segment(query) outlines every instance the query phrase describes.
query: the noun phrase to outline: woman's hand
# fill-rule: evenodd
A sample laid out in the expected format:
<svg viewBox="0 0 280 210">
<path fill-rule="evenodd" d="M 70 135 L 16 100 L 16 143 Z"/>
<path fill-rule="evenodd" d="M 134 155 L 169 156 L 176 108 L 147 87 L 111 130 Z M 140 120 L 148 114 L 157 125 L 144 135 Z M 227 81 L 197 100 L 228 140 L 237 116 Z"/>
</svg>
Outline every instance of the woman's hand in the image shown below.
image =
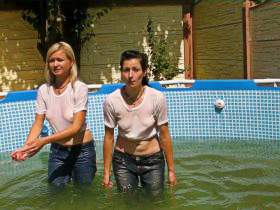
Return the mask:
<svg viewBox="0 0 280 210">
<path fill-rule="evenodd" d="M 16 149 L 18 150 L 13 151 L 10 155 L 13 160 L 18 161 L 23 161 L 28 157 L 27 153 L 22 152 L 21 149 Z"/>
<path fill-rule="evenodd" d="M 38 140 L 38 136 L 39 136 L 43 126 L 43 123 L 45 119 L 45 114 L 36 114 L 35 120 L 30 130 L 28 137 L 27 136 L 26 142 L 24 146 L 12 152 L 11 155 L 10 155 L 13 160 L 19 161 L 23 161 L 28 157 L 30 157 L 36 154 L 39 150 L 32 150 L 31 152 L 31 146 L 35 144 L 36 144 L 37 140 L 38 142 L 42 140 Z M 39 145 L 40 149 L 42 146 L 40 147 Z"/>
<path fill-rule="evenodd" d="M 30 157 L 34 156 L 37 152 L 39 152 L 42 147 L 44 146 L 44 142 L 40 139 L 38 139 L 38 138 L 34 140 L 27 143 L 22 150 L 21 148 L 21 152 L 25 153 Z"/>
<path fill-rule="evenodd" d="M 28 147 L 26 143 L 24 146 L 18 149 L 17 149 L 10 154 L 11 158 L 16 161 L 22 161 L 27 160 L 25 159 L 29 157 L 29 155 L 25 152 L 22 151 Z"/>
<path fill-rule="evenodd" d="M 169 171 L 168 174 L 168 182 L 171 187 L 175 186 L 177 183 L 177 181 L 176 176 L 174 171 Z"/>
<path fill-rule="evenodd" d="M 110 176 L 104 176 L 103 178 L 103 182 L 102 183 L 103 187 L 108 188 L 112 188 L 113 186 L 113 184 L 111 180 L 110 181 Z"/>
</svg>

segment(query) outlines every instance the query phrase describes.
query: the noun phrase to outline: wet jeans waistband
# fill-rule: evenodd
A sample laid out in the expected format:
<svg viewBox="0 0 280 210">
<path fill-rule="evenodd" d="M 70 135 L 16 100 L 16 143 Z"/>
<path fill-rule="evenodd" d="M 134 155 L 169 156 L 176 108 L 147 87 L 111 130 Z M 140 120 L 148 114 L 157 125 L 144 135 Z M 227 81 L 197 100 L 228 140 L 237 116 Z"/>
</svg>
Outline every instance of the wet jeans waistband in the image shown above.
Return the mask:
<svg viewBox="0 0 280 210">
<path fill-rule="evenodd" d="M 92 141 L 94 140 L 90 141 L 84 144 L 79 144 L 68 146 L 64 146 L 60 144 L 56 143 L 52 143 L 51 146 L 53 148 L 59 149 L 62 150 L 66 150 L 71 151 L 80 150 L 81 148 L 89 146 L 89 145 L 95 143 Z"/>
<path fill-rule="evenodd" d="M 162 157 L 163 159 L 163 151 L 161 150 L 155 153 L 147 155 L 135 155 L 127 153 L 122 152 L 117 150 L 114 150 L 114 154 L 124 156 L 126 157 L 137 161 L 142 160 L 148 159 L 152 157 Z"/>
</svg>

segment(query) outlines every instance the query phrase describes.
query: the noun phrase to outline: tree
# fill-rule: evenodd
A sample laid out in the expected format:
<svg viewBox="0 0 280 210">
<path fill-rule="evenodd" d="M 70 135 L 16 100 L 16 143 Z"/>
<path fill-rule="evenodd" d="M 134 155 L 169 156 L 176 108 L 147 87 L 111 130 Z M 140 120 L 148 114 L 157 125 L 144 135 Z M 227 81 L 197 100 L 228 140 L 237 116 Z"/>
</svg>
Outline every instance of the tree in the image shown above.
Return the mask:
<svg viewBox="0 0 280 210">
<path fill-rule="evenodd" d="M 80 52 L 82 47 L 90 38 L 94 36 L 94 22 L 109 12 L 110 8 L 101 9 L 94 14 L 88 11 L 89 5 L 89 0 L 78 0 L 80 1 L 72 0 L 65 1 L 59 0 L 40 0 L 37 4 L 33 3 L 26 3 L 25 8 L 22 15 L 23 19 L 29 22 L 38 32 L 38 48 L 45 59 L 47 49 L 54 43 L 60 41 L 65 41 L 69 43 L 73 48 L 77 57 L 78 65 L 80 60 Z"/>
<path fill-rule="evenodd" d="M 150 49 L 149 53 L 150 61 L 150 67 L 149 67 L 152 75 L 156 81 L 159 80 L 170 80 L 172 79 L 180 73 L 182 73 L 184 70 L 178 68 L 177 65 L 176 58 L 172 52 L 171 53 L 168 46 L 167 37 L 162 33 L 156 36 L 155 34 L 152 20 L 149 17 L 147 25 L 148 39 L 148 45 Z"/>
</svg>

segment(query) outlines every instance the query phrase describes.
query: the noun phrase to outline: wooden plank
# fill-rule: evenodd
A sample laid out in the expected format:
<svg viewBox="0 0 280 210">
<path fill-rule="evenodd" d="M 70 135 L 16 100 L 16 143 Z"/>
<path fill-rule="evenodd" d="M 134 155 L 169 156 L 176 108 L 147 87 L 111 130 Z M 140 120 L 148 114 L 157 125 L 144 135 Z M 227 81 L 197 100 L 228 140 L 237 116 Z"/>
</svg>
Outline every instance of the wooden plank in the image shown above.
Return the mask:
<svg viewBox="0 0 280 210">
<path fill-rule="evenodd" d="M 105 81 L 117 81 L 117 75 L 112 71 L 110 66 L 117 65 L 115 68 L 118 68 L 118 66 L 120 55 L 124 50 L 135 49 L 142 51 L 146 48 L 147 42 L 146 44 L 147 37 L 146 26 L 148 21 L 148 17 L 151 17 L 156 26 L 154 30 L 167 31 L 170 51 L 174 53 L 178 62 L 183 56 L 183 51 L 180 50 L 180 46 L 183 39 L 182 20 L 182 4 L 168 5 L 151 5 L 147 4 L 146 6 L 141 5 L 131 6 L 118 6 L 114 7 L 103 17 L 95 23 L 94 29 L 96 36 L 91 39 L 84 47 L 81 54 L 81 77 L 86 78 L 90 77 L 94 71 L 96 74 L 93 81 L 101 82 L 105 77 Z M 92 8 L 91 11 L 97 11 L 99 8 Z M 97 72 L 105 71 L 103 74 Z"/>
<path fill-rule="evenodd" d="M 244 72 L 240 71 L 240 69 L 243 69 L 243 65 L 240 61 L 228 60 L 198 60 L 197 59 L 196 64 L 195 78 L 219 79 L 243 79 L 244 77 Z"/>
<path fill-rule="evenodd" d="M 9 4 L 9 9 L 4 10 L 0 10 L 0 76 L 0 91 L 32 89 L 36 87 L 44 81 L 43 72 L 44 66 L 44 62 L 42 57 L 40 53 L 37 48 L 37 33 L 30 24 L 23 20 L 21 16 L 22 10 L 15 5 L 13 10 L 12 4 Z"/>
<path fill-rule="evenodd" d="M 252 53 L 253 51 L 252 60 L 252 65 L 254 78 L 280 78 L 280 2 L 269 2 L 261 6 L 254 8 L 251 12 L 251 18 L 252 44 Z"/>
<path fill-rule="evenodd" d="M 243 1 L 241 0 L 229 0 L 225 1 L 223 0 L 219 0 L 211 1 L 203 0 L 195 6 L 193 10 L 194 16 L 193 22 L 196 30 L 203 29 L 203 28 L 216 27 L 222 25 L 226 25 L 231 24 L 242 21 L 242 11 Z"/>
<path fill-rule="evenodd" d="M 194 74 L 196 79 L 229 79 L 244 78 L 244 55 L 243 32 L 242 11 L 243 1 L 222 1 L 218 0 L 216 1 L 202 1 L 194 7 L 193 23 L 194 33 Z"/>
</svg>

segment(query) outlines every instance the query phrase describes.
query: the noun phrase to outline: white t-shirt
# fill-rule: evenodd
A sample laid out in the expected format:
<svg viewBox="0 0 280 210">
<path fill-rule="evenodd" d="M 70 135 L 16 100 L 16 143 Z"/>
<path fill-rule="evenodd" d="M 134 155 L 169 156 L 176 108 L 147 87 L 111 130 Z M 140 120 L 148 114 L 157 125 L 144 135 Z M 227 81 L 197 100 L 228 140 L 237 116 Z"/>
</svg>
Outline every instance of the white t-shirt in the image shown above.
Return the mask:
<svg viewBox="0 0 280 210">
<path fill-rule="evenodd" d="M 145 140 L 150 138 L 156 135 L 158 131 L 157 127 L 167 122 L 168 122 L 167 111 L 167 107 L 165 98 L 164 94 L 157 90 L 153 88 L 146 86 L 144 92 L 144 97 L 142 102 L 138 106 L 131 108 L 128 107 L 121 94 L 121 89 L 117 89 L 112 93 L 107 96 L 105 100 L 103 105 L 104 119 L 104 123 L 106 127 L 113 128 L 118 126 L 118 135 L 127 139 L 136 140 Z"/>
<path fill-rule="evenodd" d="M 54 93 L 53 86 L 49 86 L 48 84 L 44 84 L 39 88 L 37 93 L 36 108 L 36 114 L 46 114 L 46 118 L 50 124 L 52 128 L 54 133 L 64 130 L 68 127 L 73 123 L 73 119 L 74 113 L 76 113 L 83 110 L 87 110 L 88 96 L 88 89 L 87 85 L 80 81 L 76 81 L 74 84 L 74 89 L 72 88 L 71 83 L 68 84 L 65 90 L 62 94 L 58 95 Z M 86 121 L 80 130 L 86 130 L 87 126 Z"/>
</svg>

